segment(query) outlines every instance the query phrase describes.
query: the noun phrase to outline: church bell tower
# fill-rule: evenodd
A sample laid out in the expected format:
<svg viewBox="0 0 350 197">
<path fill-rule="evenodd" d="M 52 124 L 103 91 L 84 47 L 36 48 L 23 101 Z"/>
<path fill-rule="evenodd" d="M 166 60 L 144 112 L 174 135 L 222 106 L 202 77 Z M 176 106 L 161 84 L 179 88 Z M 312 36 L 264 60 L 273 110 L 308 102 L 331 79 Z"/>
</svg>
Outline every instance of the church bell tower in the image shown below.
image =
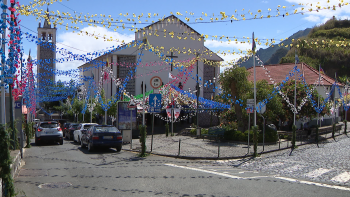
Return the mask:
<svg viewBox="0 0 350 197">
<path fill-rule="evenodd" d="M 39 92 L 39 95 L 45 92 L 47 87 L 55 85 L 55 76 L 56 66 L 55 62 L 56 58 L 56 31 L 57 31 L 56 27 L 51 27 L 49 15 L 49 11 L 47 8 L 47 16 L 42 27 L 40 21 L 37 29 L 38 33 L 37 57 L 38 62 L 37 63 L 37 80 Z"/>
</svg>

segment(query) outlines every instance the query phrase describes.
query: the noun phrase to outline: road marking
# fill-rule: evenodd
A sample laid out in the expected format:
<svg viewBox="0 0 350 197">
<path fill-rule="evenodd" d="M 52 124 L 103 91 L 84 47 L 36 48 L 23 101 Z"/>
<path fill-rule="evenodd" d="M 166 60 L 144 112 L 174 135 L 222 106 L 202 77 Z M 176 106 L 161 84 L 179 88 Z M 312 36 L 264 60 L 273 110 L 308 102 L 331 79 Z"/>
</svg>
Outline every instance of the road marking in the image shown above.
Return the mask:
<svg viewBox="0 0 350 197">
<path fill-rule="evenodd" d="M 241 180 L 256 178 L 274 178 L 288 181 L 293 182 L 304 184 L 317 186 L 321 187 L 337 189 L 346 191 L 350 191 L 350 188 L 339 186 L 326 184 L 308 181 L 299 180 L 297 179 L 284 177 L 276 176 L 264 176 L 246 177 L 241 177 L 228 174 L 221 173 L 219 172 L 215 172 L 207 170 L 197 168 L 182 166 L 177 165 L 169 163 L 168 164 L 164 164 L 164 165 L 172 167 L 174 167 L 191 170 L 217 175 L 231 178 L 236 179 L 243 179 Z"/>
<path fill-rule="evenodd" d="M 278 177 L 276 176 L 275 178 L 288 181 L 293 182 L 304 184 L 310 185 L 314 185 L 316 186 L 330 188 L 337 189 L 341 190 L 350 191 L 350 188 L 339 186 L 326 184 L 314 182 L 309 181 L 305 181 L 292 178 L 282 177 Z"/>
<path fill-rule="evenodd" d="M 174 167 L 186 169 L 191 170 L 207 173 L 213 174 L 217 175 L 231 178 L 236 179 L 249 179 L 247 178 L 241 177 L 228 174 L 217 172 L 201 169 L 197 168 L 182 166 L 177 165 L 173 164 L 165 164 L 163 165 Z M 254 177 L 248 177 L 251 178 L 256 178 Z M 267 177 L 269 176 L 265 176 L 263 177 Z M 260 177 L 262 177 L 261 175 Z"/>
<path fill-rule="evenodd" d="M 338 175 L 332 178 L 331 181 L 342 182 L 340 183 L 347 182 L 349 179 L 350 181 L 350 174 L 349 172 L 345 172 L 343 173 Z"/>
<path fill-rule="evenodd" d="M 329 169 L 319 168 L 306 174 L 307 177 L 311 178 L 315 178 L 322 175 L 323 174 L 327 173 L 328 172 L 332 170 Z"/>
</svg>

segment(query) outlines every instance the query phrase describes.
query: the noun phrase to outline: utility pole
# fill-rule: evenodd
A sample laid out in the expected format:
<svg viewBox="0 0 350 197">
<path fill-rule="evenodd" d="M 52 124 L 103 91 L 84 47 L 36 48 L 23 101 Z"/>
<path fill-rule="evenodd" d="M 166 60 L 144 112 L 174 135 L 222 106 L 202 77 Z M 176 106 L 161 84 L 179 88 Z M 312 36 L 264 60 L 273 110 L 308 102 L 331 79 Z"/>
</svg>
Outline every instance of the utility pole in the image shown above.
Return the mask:
<svg viewBox="0 0 350 197">
<path fill-rule="evenodd" d="M 16 148 L 16 141 L 15 136 L 16 136 L 15 132 L 14 119 L 13 99 L 12 92 L 13 76 L 10 76 L 9 83 L 9 87 L 10 105 L 10 122 L 12 131 L 13 143 L 13 150 L 17 149 Z M 11 18 L 11 25 L 15 26 L 15 19 L 13 18 Z M 14 0 L 12 4 L 11 2 L 11 7 L 14 8 L 16 1 Z M 11 11 L 11 15 L 15 18 L 14 11 Z M 12 65 L 14 62 L 14 57 L 12 60 Z"/>
<path fill-rule="evenodd" d="M 4 54 L 1 58 L 1 74 L 3 77 L 1 80 L 1 124 L 4 125 L 6 124 L 6 111 L 5 100 L 6 96 L 5 89 L 5 81 L 4 83 L 5 76 L 4 78 L 5 70 L 5 56 Z M 3 9 L 2 18 L 3 23 L 2 28 L 2 53 L 5 54 L 5 47 L 6 29 L 6 13 L 7 9 Z M 6 7 L 7 3 L 7 0 L 2 0 L 3 3 Z"/>
<path fill-rule="evenodd" d="M 197 92 L 195 93 L 197 93 L 196 104 L 197 105 L 196 108 L 197 108 L 196 115 L 197 128 L 196 133 L 197 131 L 197 136 L 200 137 L 199 126 L 199 108 L 198 110 L 199 105 L 198 105 L 200 93 L 199 80 L 198 65 L 198 60 L 199 62 L 198 56 L 199 58 L 199 53 L 196 53 L 197 60 L 196 65 L 197 81 L 197 85 L 196 83 L 197 88 Z"/>
<path fill-rule="evenodd" d="M 255 59 L 255 47 L 254 32 L 253 33 L 252 37 L 253 41 L 253 48 L 252 46 L 253 52 L 253 58 L 254 74 L 254 109 L 253 107 L 254 111 L 254 128 L 256 125 L 256 74 Z"/>
</svg>

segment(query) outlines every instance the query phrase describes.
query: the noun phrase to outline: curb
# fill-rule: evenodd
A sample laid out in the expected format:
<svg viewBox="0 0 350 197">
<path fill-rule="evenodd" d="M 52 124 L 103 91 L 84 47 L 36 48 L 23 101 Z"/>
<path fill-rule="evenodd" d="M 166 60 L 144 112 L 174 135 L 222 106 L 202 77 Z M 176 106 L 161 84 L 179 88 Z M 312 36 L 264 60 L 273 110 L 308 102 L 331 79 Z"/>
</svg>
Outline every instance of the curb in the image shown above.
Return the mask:
<svg viewBox="0 0 350 197">
<path fill-rule="evenodd" d="M 166 157 L 182 159 L 195 160 L 229 160 L 238 159 L 249 158 L 253 158 L 253 156 L 251 155 L 247 155 L 228 157 L 203 157 L 187 156 L 175 155 L 171 155 L 159 153 L 155 153 L 148 151 L 145 152 L 152 155 L 162 156 Z M 291 149 L 291 147 L 286 147 L 278 149 L 266 151 L 258 153 L 260 155 L 276 152 L 284 150 Z M 135 149 L 135 150 L 126 149 L 122 149 L 122 150 L 130 152 L 139 153 L 139 151 Z M 313 143 L 309 143 L 301 144 L 297 145 L 297 147 L 314 144 L 316 144 L 314 141 Z M 340 134 L 336 135 L 334 136 L 336 137 L 341 136 L 346 134 Z M 332 139 L 332 137 L 327 137 L 329 138 L 325 138 L 325 140 Z"/>
</svg>

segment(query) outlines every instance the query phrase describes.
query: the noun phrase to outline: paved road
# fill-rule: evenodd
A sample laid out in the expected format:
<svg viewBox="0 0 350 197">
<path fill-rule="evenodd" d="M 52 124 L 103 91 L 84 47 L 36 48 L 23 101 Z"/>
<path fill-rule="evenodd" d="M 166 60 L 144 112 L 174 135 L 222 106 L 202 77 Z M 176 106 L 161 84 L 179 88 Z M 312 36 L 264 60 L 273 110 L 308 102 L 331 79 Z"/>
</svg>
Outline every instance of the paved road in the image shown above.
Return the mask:
<svg viewBox="0 0 350 197">
<path fill-rule="evenodd" d="M 33 146 L 26 151 L 24 159 L 25 163 L 15 178 L 15 186 L 19 196 L 137 196 L 294 196 L 350 196 L 350 189 L 346 187 L 330 187 L 297 182 L 285 177 L 277 177 L 269 173 L 243 169 L 230 166 L 226 163 L 214 161 L 190 160 L 177 159 L 152 155 L 145 158 L 140 158 L 133 152 L 125 151 L 117 152 L 113 149 L 101 150 L 91 153 L 70 141 L 65 141 L 64 146 L 56 145 Z"/>
</svg>

